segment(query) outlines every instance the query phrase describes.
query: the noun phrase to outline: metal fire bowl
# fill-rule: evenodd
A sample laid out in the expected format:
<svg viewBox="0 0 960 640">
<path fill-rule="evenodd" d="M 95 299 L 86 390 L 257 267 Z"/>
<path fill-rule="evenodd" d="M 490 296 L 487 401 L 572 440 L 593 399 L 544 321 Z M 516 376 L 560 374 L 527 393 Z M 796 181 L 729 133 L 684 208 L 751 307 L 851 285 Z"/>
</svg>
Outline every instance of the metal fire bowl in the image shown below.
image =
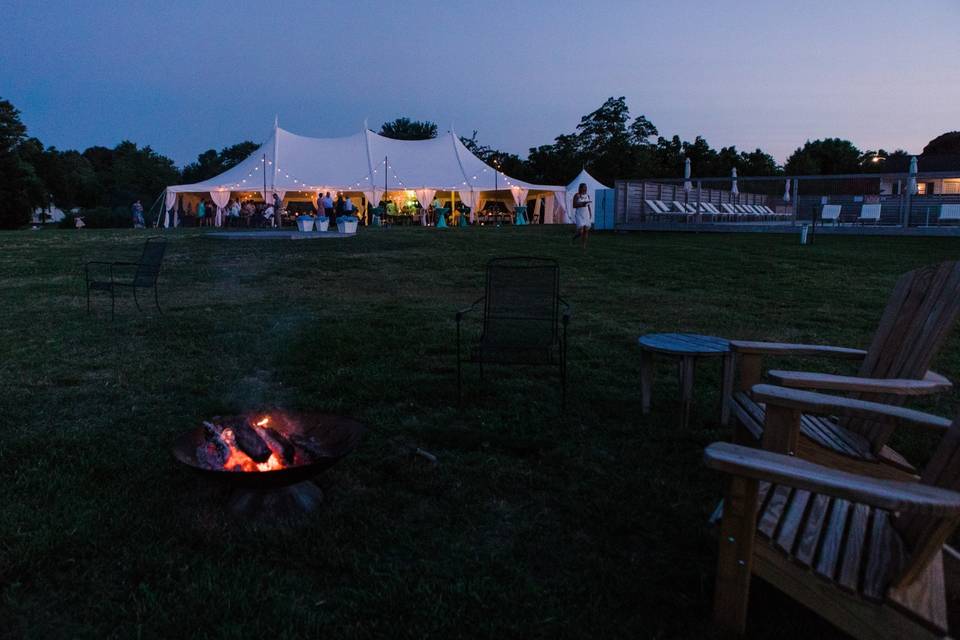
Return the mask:
<svg viewBox="0 0 960 640">
<path fill-rule="evenodd" d="M 213 470 L 200 465 L 196 458 L 197 447 L 205 442 L 204 430 L 201 426 L 181 434 L 175 441 L 172 452 L 177 460 L 205 476 L 238 486 L 267 489 L 284 487 L 311 479 L 332 466 L 357 447 L 365 428 L 362 424 L 349 418 L 320 414 L 301 414 L 285 412 L 286 416 L 299 423 L 303 435 L 314 438 L 328 454 L 310 463 L 276 470 L 259 472 L 241 472 L 222 470 Z"/>
</svg>

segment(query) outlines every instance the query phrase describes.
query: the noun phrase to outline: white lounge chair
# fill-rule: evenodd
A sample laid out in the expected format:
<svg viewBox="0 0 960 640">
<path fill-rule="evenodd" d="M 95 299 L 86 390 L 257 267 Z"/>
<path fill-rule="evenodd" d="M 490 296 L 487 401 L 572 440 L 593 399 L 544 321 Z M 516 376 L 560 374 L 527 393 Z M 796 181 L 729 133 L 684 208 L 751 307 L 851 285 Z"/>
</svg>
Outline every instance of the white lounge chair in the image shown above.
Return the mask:
<svg viewBox="0 0 960 640">
<path fill-rule="evenodd" d="M 960 204 L 941 204 L 938 218 L 938 222 L 948 221 L 960 221 Z"/>
<path fill-rule="evenodd" d="M 653 200 L 647 199 L 645 203 L 650 211 L 656 216 L 666 215 L 669 211 L 668 208 L 663 205 L 663 203 L 657 200 Z"/>
<path fill-rule="evenodd" d="M 823 205 L 820 217 L 821 222 L 833 222 L 835 226 L 839 224 L 839 220 L 842 208 L 842 206 L 837 204 L 826 204 L 828 205 Z"/>
<path fill-rule="evenodd" d="M 730 216 L 735 220 L 740 217 L 741 214 L 735 209 L 732 204 L 728 203 L 721 203 L 720 206 L 724 213 Z"/>
<path fill-rule="evenodd" d="M 723 215 L 712 203 L 706 202 L 701 202 L 701 213 L 715 218 L 719 217 Z"/>
<path fill-rule="evenodd" d="M 777 219 L 783 217 L 783 214 L 778 213 L 767 205 L 761 205 L 761 208 L 767 216 L 772 217 L 770 218 Z"/>
<path fill-rule="evenodd" d="M 880 220 L 881 208 L 881 204 L 865 204 L 861 206 L 860 213 L 856 221 L 862 224 L 869 222 L 876 224 L 878 224 Z"/>
<path fill-rule="evenodd" d="M 692 212 L 687 204 L 674 200 L 672 204 L 675 210 L 673 211 L 674 215 L 683 215 L 685 220 L 688 215 L 689 216 L 696 212 L 695 207 Z"/>
</svg>

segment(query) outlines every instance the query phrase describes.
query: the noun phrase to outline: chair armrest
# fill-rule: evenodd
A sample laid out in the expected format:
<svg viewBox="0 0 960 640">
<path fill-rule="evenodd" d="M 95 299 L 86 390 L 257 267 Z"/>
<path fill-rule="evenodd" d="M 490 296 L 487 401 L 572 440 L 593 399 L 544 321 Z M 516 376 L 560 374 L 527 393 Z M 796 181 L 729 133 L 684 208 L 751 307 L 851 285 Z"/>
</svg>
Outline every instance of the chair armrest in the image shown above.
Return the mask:
<svg viewBox="0 0 960 640">
<path fill-rule="evenodd" d="M 837 470 L 789 456 L 723 442 L 710 444 L 704 451 L 704 464 L 709 468 L 740 477 L 772 482 L 869 505 L 895 512 L 910 512 L 939 516 L 960 515 L 960 493 L 920 483 L 880 479 Z"/>
<path fill-rule="evenodd" d="M 464 308 L 457 311 L 455 317 L 456 322 L 459 323 L 462 319 L 464 315 L 475 309 L 477 305 L 485 300 L 485 297 L 481 297 L 471 303 L 469 307 Z"/>
<path fill-rule="evenodd" d="M 820 415 L 835 415 L 868 419 L 874 422 L 904 424 L 942 432 L 947 430 L 952 424 L 951 420 L 911 409 L 863 400 L 761 384 L 753 387 L 752 396 L 755 400 L 776 406 L 789 408 Z"/>
<path fill-rule="evenodd" d="M 792 388 L 891 394 L 898 395 L 927 395 L 950 390 L 953 385 L 946 377 L 929 370 L 922 380 L 908 379 L 889 379 L 869 378 L 794 371 L 770 370 L 767 375 L 774 382 L 779 385 Z"/>
<path fill-rule="evenodd" d="M 731 351 L 741 354 L 766 355 L 824 356 L 828 356 L 849 359 L 861 360 L 867 355 L 865 350 L 824 345 L 815 345 L 768 342 L 742 341 L 733 340 L 729 342 Z"/>
</svg>

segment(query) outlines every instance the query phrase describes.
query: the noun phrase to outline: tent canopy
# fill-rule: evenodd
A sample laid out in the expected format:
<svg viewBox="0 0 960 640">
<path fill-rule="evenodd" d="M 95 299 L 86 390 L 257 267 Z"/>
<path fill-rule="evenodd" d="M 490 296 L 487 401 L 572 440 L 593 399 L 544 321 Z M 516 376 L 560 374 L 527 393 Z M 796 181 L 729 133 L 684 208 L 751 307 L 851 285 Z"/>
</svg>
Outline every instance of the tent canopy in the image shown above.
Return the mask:
<svg viewBox="0 0 960 640">
<path fill-rule="evenodd" d="M 610 188 L 597 180 L 583 168 L 582 170 L 566 188 L 564 212 L 568 223 L 573 223 L 573 197 L 577 193 L 580 184 L 585 183 L 587 186 L 588 193 L 592 199 L 596 190 Z"/>
<path fill-rule="evenodd" d="M 495 171 L 468 150 L 453 131 L 429 140 L 408 141 L 386 138 L 368 130 L 341 138 L 311 138 L 294 134 L 275 126 L 269 139 L 247 158 L 224 173 L 199 183 L 167 187 L 168 193 L 196 193 L 222 191 L 288 192 L 293 191 L 330 191 L 375 192 L 424 189 L 473 192 L 519 190 L 563 193 L 564 187 L 530 184 Z"/>
</svg>

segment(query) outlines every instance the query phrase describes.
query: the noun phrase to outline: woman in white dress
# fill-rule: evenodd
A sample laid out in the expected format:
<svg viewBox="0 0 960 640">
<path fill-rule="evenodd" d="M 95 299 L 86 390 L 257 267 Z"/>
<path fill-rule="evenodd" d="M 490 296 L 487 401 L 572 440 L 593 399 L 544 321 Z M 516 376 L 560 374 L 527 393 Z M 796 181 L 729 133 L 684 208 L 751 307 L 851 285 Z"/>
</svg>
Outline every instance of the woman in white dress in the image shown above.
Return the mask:
<svg viewBox="0 0 960 640">
<path fill-rule="evenodd" d="M 589 230 L 592 223 L 593 216 L 592 211 L 592 203 L 587 191 L 587 185 L 582 182 L 573 198 L 574 219 L 577 232 L 573 237 L 572 241 L 576 242 L 577 238 L 581 239 L 582 248 L 586 247 Z"/>
</svg>

